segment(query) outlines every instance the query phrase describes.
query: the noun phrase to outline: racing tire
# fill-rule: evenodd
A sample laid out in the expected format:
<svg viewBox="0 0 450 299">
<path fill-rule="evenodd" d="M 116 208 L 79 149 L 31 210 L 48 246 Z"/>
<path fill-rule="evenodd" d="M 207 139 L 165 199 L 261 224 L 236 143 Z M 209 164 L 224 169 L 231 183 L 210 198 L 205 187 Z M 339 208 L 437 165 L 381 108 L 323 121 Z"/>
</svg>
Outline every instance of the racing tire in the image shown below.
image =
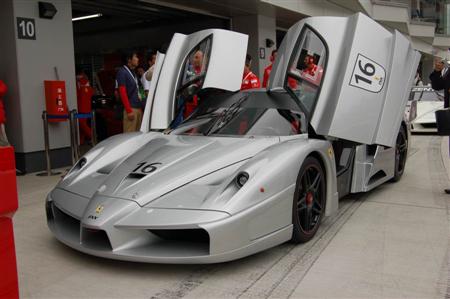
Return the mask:
<svg viewBox="0 0 450 299">
<path fill-rule="evenodd" d="M 404 172 L 408 150 L 408 142 L 405 129 L 403 126 L 401 126 L 397 137 L 395 149 L 395 162 L 394 177 L 390 180 L 393 182 L 398 182 L 401 178 Z"/>
<path fill-rule="evenodd" d="M 315 157 L 310 156 L 306 158 L 301 167 L 297 178 L 294 196 L 292 213 L 293 229 L 292 237 L 291 241 L 294 243 L 303 243 L 308 241 L 313 238 L 317 231 L 325 211 L 326 197 L 326 179 L 324 171 L 321 164 Z"/>
</svg>

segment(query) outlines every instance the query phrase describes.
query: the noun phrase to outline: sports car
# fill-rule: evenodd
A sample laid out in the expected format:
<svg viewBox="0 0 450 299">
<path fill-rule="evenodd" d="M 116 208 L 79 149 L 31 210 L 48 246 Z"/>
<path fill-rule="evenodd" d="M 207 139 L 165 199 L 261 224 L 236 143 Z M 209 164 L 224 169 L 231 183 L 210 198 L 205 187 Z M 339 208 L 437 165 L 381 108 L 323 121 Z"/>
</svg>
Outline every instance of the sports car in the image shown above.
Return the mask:
<svg viewBox="0 0 450 299">
<path fill-rule="evenodd" d="M 416 86 L 412 88 L 409 100 L 410 104 L 416 102 L 415 105 L 415 117 L 411 119 L 411 132 L 416 133 L 416 132 L 429 133 L 436 133 L 437 131 L 435 112 L 436 111 L 444 108 L 444 96 L 442 92 L 435 91 L 435 90 L 428 86 Z M 410 107 L 414 107 L 414 104 L 413 105 Z"/>
<path fill-rule="evenodd" d="M 302 20 L 289 29 L 280 47 L 266 89 L 239 91 L 247 47 L 247 36 L 236 32 L 215 29 L 199 31 L 190 35 L 175 34 L 166 54 L 158 55 L 140 132 L 118 135 L 101 142 L 78 161 L 46 198 L 47 225 L 57 239 L 72 248 L 96 256 L 123 260 L 159 263 L 214 263 L 238 259 L 289 241 L 300 243 L 313 238 L 322 220 L 338 210 L 339 198 L 351 193 L 366 192 L 387 181 L 400 179 L 405 166 L 408 146 L 408 130 L 402 118 L 420 55 L 412 49 L 409 41 L 397 31 L 390 32 L 362 13 L 348 17 L 313 17 Z M 200 104 L 191 115 L 185 115 L 186 103 L 196 101 Z"/>
</svg>

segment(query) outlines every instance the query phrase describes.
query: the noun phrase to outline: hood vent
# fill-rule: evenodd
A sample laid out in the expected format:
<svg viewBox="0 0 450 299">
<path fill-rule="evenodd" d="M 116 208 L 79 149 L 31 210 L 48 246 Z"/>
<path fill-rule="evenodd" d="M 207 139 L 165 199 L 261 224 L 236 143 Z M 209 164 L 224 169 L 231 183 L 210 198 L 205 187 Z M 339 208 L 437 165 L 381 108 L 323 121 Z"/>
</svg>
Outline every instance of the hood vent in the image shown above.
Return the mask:
<svg viewBox="0 0 450 299">
<path fill-rule="evenodd" d="M 126 178 L 126 179 L 133 180 L 139 180 L 147 175 L 144 174 L 136 173 L 133 173 L 129 174 Z"/>
<path fill-rule="evenodd" d="M 135 183 L 136 183 L 141 179 L 145 177 L 145 174 L 135 173 L 130 173 L 123 179 L 121 183 L 117 186 L 116 191 L 118 190 L 127 188 Z"/>
<path fill-rule="evenodd" d="M 107 175 L 111 173 L 111 172 L 115 167 L 116 166 L 116 162 L 112 163 L 111 163 L 97 170 L 97 174 L 98 173 Z"/>
</svg>

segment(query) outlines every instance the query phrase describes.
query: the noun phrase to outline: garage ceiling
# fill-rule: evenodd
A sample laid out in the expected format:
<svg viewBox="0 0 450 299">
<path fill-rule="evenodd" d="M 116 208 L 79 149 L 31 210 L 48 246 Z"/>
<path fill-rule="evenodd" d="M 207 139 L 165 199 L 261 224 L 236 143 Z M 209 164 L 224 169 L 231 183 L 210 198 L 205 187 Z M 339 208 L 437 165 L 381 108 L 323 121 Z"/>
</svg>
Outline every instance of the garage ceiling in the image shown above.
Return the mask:
<svg viewBox="0 0 450 299">
<path fill-rule="evenodd" d="M 72 9 L 73 17 L 85 16 L 85 15 L 101 13 L 103 17 L 74 22 L 74 31 L 75 35 L 86 35 L 117 30 L 125 30 L 147 26 L 155 26 L 169 24 L 184 23 L 190 20 L 197 21 L 202 19 L 217 18 L 230 19 L 235 16 L 259 14 L 276 17 L 277 22 L 277 26 L 281 28 L 288 28 L 304 16 L 298 13 L 291 11 L 257 0 L 166 0 L 131 0 L 127 1 L 121 0 L 72 0 Z"/>
<path fill-rule="evenodd" d="M 118 0 L 72 0 L 72 17 L 77 17 L 101 13 L 102 17 L 78 21 L 73 23 L 74 34 L 78 36 L 95 34 L 119 30 L 126 30 L 136 28 L 141 28 L 144 26 L 151 26 L 169 24 L 173 24 L 179 22 L 185 22 L 190 19 L 200 20 L 209 16 L 200 15 L 196 13 L 149 3 L 133 0 L 128 1 Z"/>
</svg>

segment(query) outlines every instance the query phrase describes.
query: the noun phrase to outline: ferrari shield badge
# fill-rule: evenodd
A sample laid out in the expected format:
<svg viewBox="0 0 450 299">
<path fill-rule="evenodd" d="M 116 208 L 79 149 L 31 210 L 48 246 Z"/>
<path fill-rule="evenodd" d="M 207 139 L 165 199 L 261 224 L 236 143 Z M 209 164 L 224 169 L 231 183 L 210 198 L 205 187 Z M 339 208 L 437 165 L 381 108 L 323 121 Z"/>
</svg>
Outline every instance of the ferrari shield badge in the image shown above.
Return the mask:
<svg viewBox="0 0 450 299">
<path fill-rule="evenodd" d="M 99 214 L 103 211 L 104 207 L 104 206 L 100 204 L 98 205 L 97 206 L 95 210 L 96 214 Z"/>
</svg>

